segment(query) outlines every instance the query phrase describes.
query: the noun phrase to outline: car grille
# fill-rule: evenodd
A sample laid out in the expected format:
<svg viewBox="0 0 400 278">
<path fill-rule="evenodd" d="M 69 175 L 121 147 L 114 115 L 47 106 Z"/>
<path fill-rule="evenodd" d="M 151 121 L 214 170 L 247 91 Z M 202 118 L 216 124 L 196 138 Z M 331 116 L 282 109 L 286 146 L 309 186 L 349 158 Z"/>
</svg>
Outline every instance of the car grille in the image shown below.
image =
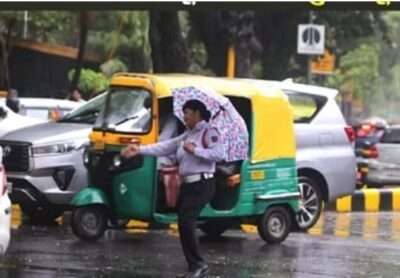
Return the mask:
<svg viewBox="0 0 400 278">
<path fill-rule="evenodd" d="M 3 163 L 5 167 L 6 171 L 13 172 L 21 172 L 29 170 L 29 156 L 30 144 L 28 143 L 13 142 L 1 141 L 0 144 L 3 149 Z"/>
</svg>

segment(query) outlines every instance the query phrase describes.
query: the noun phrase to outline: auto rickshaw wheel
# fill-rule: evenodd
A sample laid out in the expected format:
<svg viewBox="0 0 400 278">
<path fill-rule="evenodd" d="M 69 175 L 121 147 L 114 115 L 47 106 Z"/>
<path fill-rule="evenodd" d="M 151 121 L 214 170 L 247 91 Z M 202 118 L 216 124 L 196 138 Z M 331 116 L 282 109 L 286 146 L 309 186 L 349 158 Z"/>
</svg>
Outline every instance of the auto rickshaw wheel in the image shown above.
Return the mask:
<svg viewBox="0 0 400 278">
<path fill-rule="evenodd" d="M 297 228 L 301 231 L 306 231 L 316 224 L 319 218 L 322 210 L 322 203 L 323 203 L 321 191 L 316 182 L 311 178 L 302 175 L 299 179 L 299 186 L 301 198 L 300 203 L 300 207 L 299 211 L 296 216 L 296 220 Z"/>
<path fill-rule="evenodd" d="M 259 219 L 257 227 L 258 228 L 258 232 L 261 238 L 265 241 L 270 244 L 274 244 L 279 243 L 286 239 L 291 229 L 292 222 L 291 219 L 290 214 L 287 208 L 282 206 L 274 206 L 268 208 L 265 212 Z"/>
<path fill-rule="evenodd" d="M 73 209 L 72 214 L 71 223 L 71 227 L 75 235 L 82 239 L 90 241 L 94 241 L 103 236 L 105 231 L 107 227 L 108 216 L 106 207 L 99 205 L 92 205 L 88 206 L 77 207 Z"/>
<path fill-rule="evenodd" d="M 232 227 L 232 221 L 224 220 L 210 220 L 199 225 L 199 229 L 209 237 L 214 238 L 216 238 L 220 236 L 227 230 Z"/>
</svg>

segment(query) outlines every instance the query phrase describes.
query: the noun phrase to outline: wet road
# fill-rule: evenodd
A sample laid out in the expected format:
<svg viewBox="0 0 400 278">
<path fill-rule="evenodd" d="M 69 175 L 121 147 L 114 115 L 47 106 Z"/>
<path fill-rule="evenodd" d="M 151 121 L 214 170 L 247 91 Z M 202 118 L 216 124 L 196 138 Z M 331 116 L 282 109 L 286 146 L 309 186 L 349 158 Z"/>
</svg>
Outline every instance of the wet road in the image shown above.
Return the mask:
<svg viewBox="0 0 400 278">
<path fill-rule="evenodd" d="M 267 245 L 258 237 L 253 227 L 244 227 L 245 233 L 238 230 L 227 232 L 218 242 L 201 236 L 201 246 L 211 267 L 211 277 L 308 277 L 398 277 L 400 266 L 400 214 L 395 212 L 365 213 L 341 213 L 330 212 L 324 214 L 317 226 L 307 234 L 293 232 L 281 245 Z M 105 277 L 115 278 L 136 277 L 173 277 L 186 269 L 175 229 L 147 231 L 136 227 L 123 231 L 108 231 L 103 239 L 95 243 L 86 243 L 75 238 L 67 224 L 50 226 L 33 226 L 17 223 L 12 232 L 12 240 L 8 254 L 0 259 L 0 277 L 5 278 Z"/>
</svg>

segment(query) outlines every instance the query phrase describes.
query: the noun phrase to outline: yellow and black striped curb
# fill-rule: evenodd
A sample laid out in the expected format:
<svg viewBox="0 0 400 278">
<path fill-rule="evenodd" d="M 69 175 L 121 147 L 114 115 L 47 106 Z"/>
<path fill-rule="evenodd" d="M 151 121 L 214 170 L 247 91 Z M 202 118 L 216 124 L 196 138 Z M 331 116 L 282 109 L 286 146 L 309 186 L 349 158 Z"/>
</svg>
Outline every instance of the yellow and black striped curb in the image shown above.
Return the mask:
<svg viewBox="0 0 400 278">
<path fill-rule="evenodd" d="M 334 202 L 329 204 L 324 208 L 327 210 L 333 210 L 339 212 L 364 211 L 370 212 L 385 211 L 400 211 L 400 188 L 386 188 L 384 189 L 367 189 L 357 190 L 353 195 L 344 197 L 338 199 Z"/>
</svg>

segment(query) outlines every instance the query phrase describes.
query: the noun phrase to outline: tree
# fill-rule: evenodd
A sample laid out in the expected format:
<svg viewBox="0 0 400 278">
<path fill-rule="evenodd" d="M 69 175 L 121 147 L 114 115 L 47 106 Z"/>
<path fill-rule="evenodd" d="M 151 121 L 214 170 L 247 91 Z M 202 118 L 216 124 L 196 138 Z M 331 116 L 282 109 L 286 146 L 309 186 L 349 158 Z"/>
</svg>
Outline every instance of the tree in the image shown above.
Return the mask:
<svg viewBox="0 0 400 278">
<path fill-rule="evenodd" d="M 70 86 L 70 91 L 71 91 L 76 88 L 77 88 L 81 71 L 83 64 L 83 58 L 84 56 L 87 37 L 89 21 L 89 16 L 88 12 L 80 12 L 79 15 L 79 24 L 80 28 L 79 37 L 79 45 L 78 52 L 75 69 L 73 77 Z"/>
<path fill-rule="evenodd" d="M 105 61 L 114 59 L 118 59 L 124 63 L 129 71 L 134 71 L 145 72 L 150 70 L 151 62 L 150 56 L 149 33 L 149 17 L 148 12 L 142 11 L 95 11 L 96 24 L 91 27 L 88 36 L 87 48 L 94 51 L 104 57 Z"/>
<path fill-rule="evenodd" d="M 9 69 L 8 60 L 10 48 L 10 41 L 12 32 L 17 20 L 16 18 L 17 14 L 14 12 L 2 12 L 0 22 L 0 90 L 9 90 L 10 86 Z"/>
<path fill-rule="evenodd" d="M 167 11 L 150 11 L 150 26 L 149 33 L 151 48 L 151 53 L 153 64 L 153 72 L 187 72 L 189 66 L 188 51 L 186 43 L 184 40 L 177 12 Z"/>
<path fill-rule="evenodd" d="M 293 77 L 306 76 L 307 70 L 307 55 L 297 55 L 297 26 L 301 23 L 308 23 L 310 19 L 310 15 L 308 11 L 295 11 L 285 12 L 268 11 L 256 13 L 256 34 L 262 44 L 264 50 L 263 55 L 263 78 L 268 79 L 282 79 L 288 77 Z M 325 25 L 326 31 L 326 46 L 334 51 L 338 60 L 350 50 L 356 48 L 361 42 L 358 40 L 376 34 L 379 29 L 383 39 L 387 40 L 386 31 L 387 27 L 382 17 L 382 13 L 374 11 L 328 11 L 314 12 L 315 18 L 313 23 Z"/>
<path fill-rule="evenodd" d="M 239 77 L 249 77 L 253 76 L 252 65 L 257 56 L 261 50 L 261 46 L 255 36 L 253 23 L 254 21 L 254 12 L 250 11 L 244 11 L 240 12 L 236 11 L 212 11 L 206 12 L 200 11 L 190 12 L 190 18 L 191 30 L 204 44 L 208 55 L 207 62 L 207 66 L 211 68 L 218 76 L 222 76 L 226 75 L 227 56 L 227 51 L 230 46 L 234 46 L 236 50 L 236 71 L 235 75 Z"/>
</svg>

